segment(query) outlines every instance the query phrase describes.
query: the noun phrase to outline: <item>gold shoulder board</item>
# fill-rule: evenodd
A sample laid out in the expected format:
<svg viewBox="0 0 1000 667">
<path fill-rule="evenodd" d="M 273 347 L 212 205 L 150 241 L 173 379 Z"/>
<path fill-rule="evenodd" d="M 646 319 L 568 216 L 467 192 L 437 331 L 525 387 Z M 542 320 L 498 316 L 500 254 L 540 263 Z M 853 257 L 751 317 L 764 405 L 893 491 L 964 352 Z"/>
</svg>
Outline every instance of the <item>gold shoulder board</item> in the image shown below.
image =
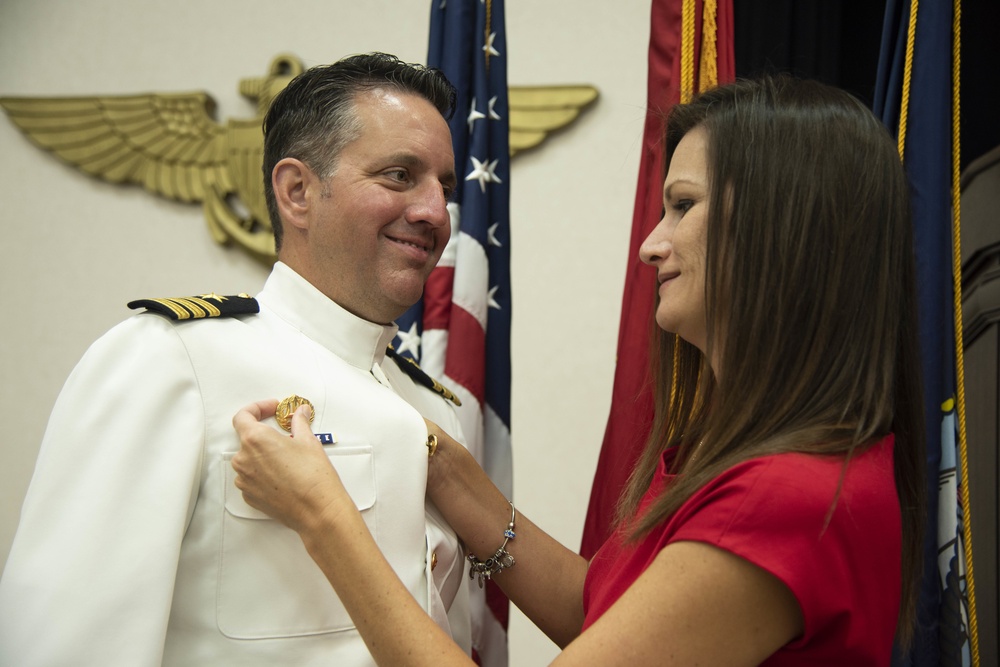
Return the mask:
<svg viewBox="0 0 1000 667">
<path fill-rule="evenodd" d="M 410 358 L 399 355 L 391 345 L 387 348 L 386 355 L 395 360 L 398 367 L 406 374 L 417 383 L 437 393 L 457 406 L 462 406 L 460 399 L 450 390 L 442 385 L 420 368 L 418 364 Z"/>
<path fill-rule="evenodd" d="M 127 304 L 130 309 L 145 308 L 149 311 L 163 315 L 173 320 L 182 320 L 254 314 L 259 312 L 259 305 L 255 299 L 244 293 L 232 296 L 223 296 L 213 293 L 188 297 L 143 299 L 131 301 Z"/>
</svg>

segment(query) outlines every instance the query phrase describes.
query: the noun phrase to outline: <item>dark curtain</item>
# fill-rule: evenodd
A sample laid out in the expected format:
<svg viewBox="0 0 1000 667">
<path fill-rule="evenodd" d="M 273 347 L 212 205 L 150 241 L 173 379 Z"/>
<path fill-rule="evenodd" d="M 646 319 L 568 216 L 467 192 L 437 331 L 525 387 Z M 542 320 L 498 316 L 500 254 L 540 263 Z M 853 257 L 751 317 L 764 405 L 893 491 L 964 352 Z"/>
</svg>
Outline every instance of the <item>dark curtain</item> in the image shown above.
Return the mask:
<svg viewBox="0 0 1000 667">
<path fill-rule="evenodd" d="M 789 72 L 802 77 L 817 79 L 849 91 L 871 107 L 873 100 L 886 0 L 824 0 L 820 2 L 803 2 L 799 0 L 734 0 L 736 74 L 739 78 L 767 72 Z M 962 2 L 961 133 L 962 168 L 1000 144 L 1000 3 L 996 0 L 966 0 Z"/>
<path fill-rule="evenodd" d="M 968 164 L 1000 144 L 1000 3 L 996 0 L 962 0 L 961 64 L 961 163 L 963 172 Z"/>
<path fill-rule="evenodd" d="M 767 72 L 789 72 L 801 77 L 816 79 L 849 91 L 870 106 L 872 102 L 877 68 L 885 0 L 824 0 L 820 2 L 803 2 L 799 0 L 734 0 L 735 54 L 737 77 L 746 77 Z"/>
</svg>

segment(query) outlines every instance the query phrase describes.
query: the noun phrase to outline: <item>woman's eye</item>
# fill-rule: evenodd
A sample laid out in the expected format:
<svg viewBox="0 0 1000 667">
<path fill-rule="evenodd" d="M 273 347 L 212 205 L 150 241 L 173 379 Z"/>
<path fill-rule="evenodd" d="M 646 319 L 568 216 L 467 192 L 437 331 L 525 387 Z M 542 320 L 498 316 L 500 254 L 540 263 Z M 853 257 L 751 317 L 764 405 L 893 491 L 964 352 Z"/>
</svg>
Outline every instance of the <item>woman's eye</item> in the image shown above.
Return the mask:
<svg viewBox="0 0 1000 667">
<path fill-rule="evenodd" d="M 693 200 L 686 199 L 682 199 L 677 201 L 672 207 L 676 210 L 682 213 L 686 213 L 694 204 Z"/>
</svg>

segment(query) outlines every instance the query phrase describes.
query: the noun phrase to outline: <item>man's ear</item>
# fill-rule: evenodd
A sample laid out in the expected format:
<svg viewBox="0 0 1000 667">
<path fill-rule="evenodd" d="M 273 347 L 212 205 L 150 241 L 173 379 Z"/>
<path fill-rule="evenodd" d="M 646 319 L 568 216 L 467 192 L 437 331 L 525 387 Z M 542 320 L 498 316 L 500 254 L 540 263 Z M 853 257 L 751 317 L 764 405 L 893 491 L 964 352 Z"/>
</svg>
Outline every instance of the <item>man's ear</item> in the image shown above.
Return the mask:
<svg viewBox="0 0 1000 667">
<path fill-rule="evenodd" d="M 283 223 L 302 229 L 308 228 L 308 214 L 312 189 L 320 187 L 319 179 L 313 171 L 302 161 L 294 158 L 283 158 L 274 167 L 271 177 L 276 203 Z"/>
</svg>

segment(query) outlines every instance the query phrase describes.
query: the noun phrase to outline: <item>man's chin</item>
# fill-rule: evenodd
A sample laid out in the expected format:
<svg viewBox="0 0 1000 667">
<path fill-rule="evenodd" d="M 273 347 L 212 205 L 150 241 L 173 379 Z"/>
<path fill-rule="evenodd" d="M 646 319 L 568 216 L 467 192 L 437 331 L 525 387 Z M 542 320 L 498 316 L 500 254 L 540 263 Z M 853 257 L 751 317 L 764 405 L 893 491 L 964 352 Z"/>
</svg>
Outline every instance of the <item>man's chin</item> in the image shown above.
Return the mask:
<svg viewBox="0 0 1000 667">
<path fill-rule="evenodd" d="M 404 312 L 423 297 L 426 283 L 430 270 L 411 269 L 394 272 L 388 275 L 384 274 L 382 279 L 378 283 L 381 294 L 386 305 L 390 304 L 401 309 L 400 313 Z"/>
<path fill-rule="evenodd" d="M 401 316 L 422 298 L 423 294 L 423 289 L 415 291 L 397 292 L 393 294 L 390 300 L 391 305 L 387 304 L 392 312 L 399 313 L 390 318 L 394 321 Z"/>
</svg>

